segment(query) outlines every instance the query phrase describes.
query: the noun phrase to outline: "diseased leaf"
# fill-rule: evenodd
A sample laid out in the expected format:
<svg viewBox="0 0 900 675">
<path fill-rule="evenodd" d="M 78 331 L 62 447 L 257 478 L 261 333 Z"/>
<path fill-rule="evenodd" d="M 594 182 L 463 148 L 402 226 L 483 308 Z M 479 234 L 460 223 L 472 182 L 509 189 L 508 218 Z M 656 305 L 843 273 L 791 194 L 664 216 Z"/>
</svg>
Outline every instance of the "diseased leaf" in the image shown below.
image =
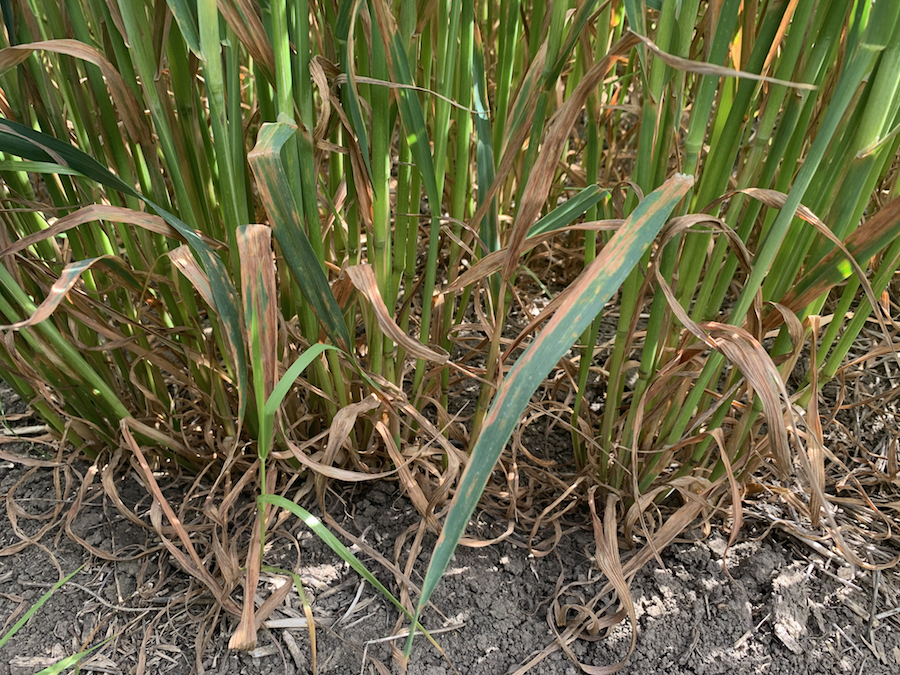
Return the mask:
<svg viewBox="0 0 900 675">
<path fill-rule="evenodd" d="M 267 225 L 244 225 L 238 229 L 237 240 L 241 261 L 242 291 L 244 306 L 245 322 L 249 322 L 251 316 L 257 315 L 260 346 L 260 363 L 253 366 L 262 366 L 263 403 L 274 390 L 278 374 L 277 341 L 278 333 L 277 285 L 271 238 L 272 230 Z M 253 338 L 248 334 L 246 340 L 248 345 L 252 343 Z M 245 327 L 249 333 L 250 327 Z"/>
<path fill-rule="evenodd" d="M 264 72 L 271 78 L 275 71 L 275 61 L 273 49 L 258 12 L 258 5 L 246 0 L 219 0 L 218 5 L 219 10 L 229 26 L 234 31 L 241 43 L 245 46 L 255 62 L 259 63 L 263 68 Z"/>
<path fill-rule="evenodd" d="M 289 270 L 335 345 L 348 351 L 352 343 L 345 322 L 317 257 L 302 226 L 301 214 L 289 185 L 281 153 L 285 146 L 297 130 L 295 126 L 285 121 L 264 124 L 260 131 L 256 146 L 247 157 L 256 176 L 261 198 L 269 216 L 272 229 Z"/>
<path fill-rule="evenodd" d="M 597 257 L 573 283 L 572 296 L 554 315 L 513 367 L 504 381 L 492 404 L 456 492 L 441 535 L 434 550 L 417 607 L 417 616 L 428 601 L 450 561 L 451 556 L 479 500 L 495 464 L 533 393 L 549 372 L 599 313 L 607 301 L 625 280 L 665 223 L 673 209 L 693 185 L 693 177 L 677 174 L 642 201 Z M 408 657 L 412 642 L 409 638 L 404 653 Z"/>
</svg>

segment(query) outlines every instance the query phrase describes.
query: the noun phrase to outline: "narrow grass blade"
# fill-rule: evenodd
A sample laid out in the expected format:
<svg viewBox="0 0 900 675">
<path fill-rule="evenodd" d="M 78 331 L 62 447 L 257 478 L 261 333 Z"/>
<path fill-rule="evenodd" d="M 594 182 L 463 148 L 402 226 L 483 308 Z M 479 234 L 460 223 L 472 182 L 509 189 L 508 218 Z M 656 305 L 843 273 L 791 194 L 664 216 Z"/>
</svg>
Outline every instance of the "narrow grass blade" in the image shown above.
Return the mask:
<svg viewBox="0 0 900 675">
<path fill-rule="evenodd" d="M 108 638 L 96 645 L 88 649 L 65 658 L 54 664 L 38 672 L 34 675 L 56 675 L 76 665 L 85 657 L 103 646 L 113 638 Z"/>
<path fill-rule="evenodd" d="M 270 504 L 287 510 L 299 518 L 327 545 L 353 569 L 377 590 L 400 611 L 413 621 L 413 616 L 403 605 L 359 560 L 318 518 L 294 502 L 277 495 L 261 495 L 256 499 L 264 504 Z M 423 632 L 432 644 L 437 645 L 433 638 L 425 631 L 420 624 L 416 623 L 416 627 Z"/>
<path fill-rule="evenodd" d="M 311 363 L 317 357 L 328 350 L 341 351 L 332 346 L 320 343 L 311 346 L 292 364 L 281 378 L 271 393 L 266 403 L 265 412 L 273 416 L 296 380 Z"/>
<path fill-rule="evenodd" d="M 435 169 L 429 146 L 425 117 L 418 96 L 413 88 L 415 84 L 404 44 L 398 30 L 391 24 L 382 28 L 388 30 L 391 64 L 394 76 L 403 86 L 396 90 L 400 103 L 400 112 L 406 128 L 407 140 L 415 158 L 417 167 L 422 174 L 423 184 L 430 200 L 440 203 L 436 182 Z M 379 1 L 376 6 L 383 6 Z"/>
<path fill-rule="evenodd" d="M 608 190 L 602 189 L 592 184 L 539 220 L 532 226 L 527 235 L 529 238 L 534 236 L 566 227 L 576 219 L 583 215 L 590 209 L 598 204 L 609 194 Z"/>
<path fill-rule="evenodd" d="M 484 426 L 459 485 L 426 575 L 417 609 L 417 617 L 427 602 L 444 572 L 487 483 L 488 477 L 533 393 L 554 366 L 590 324 L 633 269 L 667 220 L 671 212 L 693 184 L 692 176 L 677 174 L 643 200 L 598 256 L 574 282 L 571 299 L 561 307 L 513 367 L 500 389 L 484 422 Z M 407 642 L 404 654 L 407 658 L 412 645 L 411 637 Z"/>
<path fill-rule="evenodd" d="M 348 80 L 348 86 L 342 89 L 343 95 L 350 112 L 353 130 L 356 135 L 367 177 L 371 183 L 372 170 L 369 146 L 368 134 L 363 120 L 355 78 L 355 61 L 353 57 L 354 35 L 352 34 L 355 28 L 356 18 L 362 4 L 362 0 L 355 0 L 351 2 L 341 2 L 336 28 L 336 40 L 340 46 L 341 56 Z"/>
<path fill-rule="evenodd" d="M 225 63 L 231 61 L 227 55 L 223 60 L 223 37 L 220 33 L 220 17 L 216 0 L 199 0 L 197 4 L 199 32 L 203 64 L 203 78 L 206 89 L 207 106 L 215 151 L 215 159 L 219 183 L 218 198 L 228 241 L 234 245 L 237 228 L 249 220 L 246 202 L 246 187 L 244 183 L 242 129 L 241 120 L 232 116 L 229 104 L 239 99 L 239 93 L 232 90 L 226 94 L 226 81 L 229 77 Z"/>
<path fill-rule="evenodd" d="M 25 613 L 12 627 L 7 633 L 0 638 L 0 648 L 20 630 L 30 619 L 50 598 L 60 588 L 84 567 L 81 566 L 60 580 L 28 609 Z"/>
<path fill-rule="evenodd" d="M 40 173 L 64 175 L 80 175 L 78 171 L 49 162 L 15 161 L 0 161 L 0 171 L 19 171 L 35 173 Z"/>
<path fill-rule="evenodd" d="M 485 203 L 488 191 L 495 179 L 495 151 L 493 145 L 493 134 L 487 100 L 487 91 L 483 47 L 479 34 L 477 32 L 474 44 L 472 70 L 473 68 L 474 102 L 477 113 L 474 118 L 476 138 L 477 197 L 479 206 Z M 480 236 L 487 249 L 486 254 L 500 249 L 496 200 L 492 200 L 490 208 L 480 225 Z"/>
<path fill-rule="evenodd" d="M 641 35 L 646 35 L 645 13 L 644 2 L 641 0 L 624 0 L 624 5 L 627 18 L 632 30 Z"/>
<path fill-rule="evenodd" d="M 407 47 L 404 43 L 383 0 L 376 0 L 374 4 L 389 47 L 391 69 L 394 80 L 406 86 L 397 90 L 400 114 L 408 143 L 432 210 L 432 224 L 434 225 L 442 200 L 438 188 L 434 162 L 431 152 L 428 132 L 422 107 L 416 92 L 409 87 L 415 84 L 407 54 Z M 428 279 L 424 291 L 428 294 Z M 423 332 L 427 327 L 423 322 Z"/>
</svg>

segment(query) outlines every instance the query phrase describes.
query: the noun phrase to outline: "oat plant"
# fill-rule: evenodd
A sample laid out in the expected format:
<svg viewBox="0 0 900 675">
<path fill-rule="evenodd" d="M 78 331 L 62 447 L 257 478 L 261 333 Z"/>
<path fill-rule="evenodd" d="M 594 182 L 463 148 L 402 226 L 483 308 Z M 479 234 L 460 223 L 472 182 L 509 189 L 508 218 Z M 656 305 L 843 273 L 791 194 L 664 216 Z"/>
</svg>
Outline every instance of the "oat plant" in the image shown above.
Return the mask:
<svg viewBox="0 0 900 675">
<path fill-rule="evenodd" d="M 405 612 L 418 619 L 478 503 L 534 532 L 581 504 L 597 533 L 598 561 L 628 614 L 627 577 L 707 508 L 729 509 L 737 533 L 743 485 L 762 474 L 802 487 L 813 526 L 825 527 L 844 556 L 855 557 L 833 521 L 815 403 L 818 388 L 836 373 L 872 310 L 883 319 L 884 292 L 900 262 L 897 150 L 900 139 L 900 4 L 865 0 L 598 1 L 441 0 L 437 2 L 236 0 L 67 0 L 58 4 L 23 0 L 4 4 L 0 59 L 0 173 L 3 203 L 0 248 L 0 371 L 60 438 L 92 457 L 109 491 L 116 471 L 133 462 L 166 518 L 151 523 L 175 561 L 201 581 L 238 625 L 231 644 L 246 649 L 289 585 L 256 608 L 252 602 L 268 546 L 278 543 L 285 509 L 307 519 L 296 502 L 314 493 L 330 532 L 342 532 L 324 509 L 327 482 L 394 479 L 440 538 L 421 592 Z M 528 469 L 508 449 L 524 415 L 546 416 L 573 438 L 570 461 Z M 156 480 L 163 474 L 201 477 L 173 509 Z M 830 317 L 805 374 L 794 369 L 821 313 Z M 599 596 L 560 634 L 560 644 L 588 630 Z M 619 564 L 617 534 L 642 548 L 624 568 Z M 243 506 L 237 496 L 251 492 L 259 501 Z M 519 482 L 520 471 L 550 479 Z"/>
</svg>

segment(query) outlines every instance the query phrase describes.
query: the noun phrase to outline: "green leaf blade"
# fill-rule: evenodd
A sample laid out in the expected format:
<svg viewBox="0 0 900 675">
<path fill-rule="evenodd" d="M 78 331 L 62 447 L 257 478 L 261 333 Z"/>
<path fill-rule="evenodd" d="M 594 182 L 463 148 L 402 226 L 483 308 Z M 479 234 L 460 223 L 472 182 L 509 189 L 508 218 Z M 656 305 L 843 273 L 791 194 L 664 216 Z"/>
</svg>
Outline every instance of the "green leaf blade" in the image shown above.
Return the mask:
<svg viewBox="0 0 900 675">
<path fill-rule="evenodd" d="M 426 604 L 441 578 L 479 500 L 495 464 L 534 392 L 549 372 L 599 313 L 607 301 L 625 280 L 665 223 L 672 211 L 693 184 L 693 177 L 678 174 L 642 201 L 601 253 L 574 284 L 571 299 L 559 308 L 547 325 L 513 367 L 496 396 L 461 480 L 427 572 L 417 610 L 417 615 Z M 407 643 L 405 654 L 411 649 L 411 638 Z"/>
</svg>

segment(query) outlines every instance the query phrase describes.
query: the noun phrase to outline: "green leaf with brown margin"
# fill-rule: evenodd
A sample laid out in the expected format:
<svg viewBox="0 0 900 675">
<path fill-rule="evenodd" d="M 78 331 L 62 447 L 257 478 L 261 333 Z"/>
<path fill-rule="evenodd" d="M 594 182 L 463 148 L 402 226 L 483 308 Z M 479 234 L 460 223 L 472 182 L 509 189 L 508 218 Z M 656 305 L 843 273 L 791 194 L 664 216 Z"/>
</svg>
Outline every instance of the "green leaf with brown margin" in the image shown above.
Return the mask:
<svg viewBox="0 0 900 675">
<path fill-rule="evenodd" d="M 264 410 L 267 399 L 275 387 L 278 376 L 278 361 L 277 350 L 278 328 L 277 291 L 276 273 L 271 240 L 272 230 L 268 225 L 251 224 L 238 227 L 236 237 L 241 263 L 241 285 L 244 304 L 246 343 L 251 346 L 250 352 L 254 390 L 260 422 L 258 434 L 258 451 L 261 457 L 268 456 L 272 439 L 272 419 L 267 417 Z"/>
<path fill-rule="evenodd" d="M 441 535 L 435 547 L 417 607 L 416 620 L 440 580 L 476 506 L 498 459 L 535 390 L 598 314 L 633 269 L 665 223 L 675 207 L 693 185 L 693 177 L 677 173 L 642 201 L 597 257 L 574 282 L 570 297 L 558 310 L 513 367 L 500 388 L 485 420 L 483 430 L 475 445 L 455 495 Z M 408 657 L 412 644 L 412 631 L 404 649 L 404 657 Z"/>
<path fill-rule="evenodd" d="M 297 127 L 285 121 L 264 124 L 260 130 L 256 146 L 248 155 L 250 166 L 256 178 L 261 200 L 268 214 L 272 230 L 291 273 L 333 343 L 348 352 L 352 344 L 345 322 L 320 263 L 302 226 L 303 219 L 289 183 L 282 156 L 283 149 L 297 131 Z"/>
</svg>

